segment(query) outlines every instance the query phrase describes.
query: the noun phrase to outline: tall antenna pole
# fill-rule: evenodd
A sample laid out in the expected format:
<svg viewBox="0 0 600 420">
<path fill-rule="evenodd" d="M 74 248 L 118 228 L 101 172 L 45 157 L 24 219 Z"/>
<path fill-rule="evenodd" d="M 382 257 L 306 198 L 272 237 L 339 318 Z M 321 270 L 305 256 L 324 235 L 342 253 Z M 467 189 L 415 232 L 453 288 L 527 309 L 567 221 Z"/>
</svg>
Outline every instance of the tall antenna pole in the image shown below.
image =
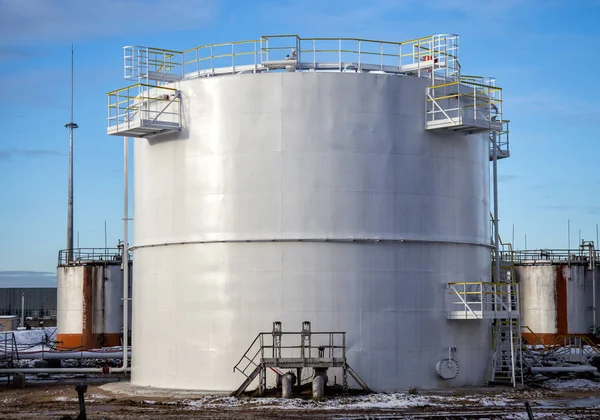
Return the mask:
<svg viewBox="0 0 600 420">
<path fill-rule="evenodd" d="M 73 260 L 73 130 L 79 126 L 73 122 L 73 105 L 74 75 L 74 52 L 73 45 L 72 43 L 71 56 L 71 86 L 70 109 L 70 122 L 64 125 L 69 129 L 70 134 L 69 153 L 69 169 L 68 192 L 68 209 L 67 232 L 67 261 L 69 262 Z"/>
</svg>

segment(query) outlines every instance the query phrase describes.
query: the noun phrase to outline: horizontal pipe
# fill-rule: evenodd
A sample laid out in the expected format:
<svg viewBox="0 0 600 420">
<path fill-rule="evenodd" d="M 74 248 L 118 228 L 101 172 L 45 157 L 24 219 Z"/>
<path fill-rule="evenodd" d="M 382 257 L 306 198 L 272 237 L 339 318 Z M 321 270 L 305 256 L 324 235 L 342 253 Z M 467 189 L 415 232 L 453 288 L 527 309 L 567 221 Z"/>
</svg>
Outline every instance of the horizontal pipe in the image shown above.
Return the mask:
<svg viewBox="0 0 600 420">
<path fill-rule="evenodd" d="M 543 367 L 531 367 L 531 372 L 536 373 L 549 373 L 572 372 L 597 372 L 597 368 L 593 366 L 587 365 L 578 365 L 574 366 L 561 366 L 553 367 L 555 366 Z"/>
<path fill-rule="evenodd" d="M 123 351 L 120 350 L 116 351 L 43 351 L 25 352 L 13 353 L 14 358 L 29 360 L 52 360 L 75 359 L 122 359 L 123 355 Z M 131 352 L 130 350 L 127 357 L 131 358 Z"/>
<path fill-rule="evenodd" d="M 0 369 L 0 374 L 10 374 L 21 373 L 25 374 L 54 373 L 103 373 L 103 368 L 8 368 L 6 369 Z M 124 371 L 124 368 L 115 368 L 109 367 L 108 373 L 120 373 Z M 128 367 L 125 371 L 131 371 Z"/>
</svg>

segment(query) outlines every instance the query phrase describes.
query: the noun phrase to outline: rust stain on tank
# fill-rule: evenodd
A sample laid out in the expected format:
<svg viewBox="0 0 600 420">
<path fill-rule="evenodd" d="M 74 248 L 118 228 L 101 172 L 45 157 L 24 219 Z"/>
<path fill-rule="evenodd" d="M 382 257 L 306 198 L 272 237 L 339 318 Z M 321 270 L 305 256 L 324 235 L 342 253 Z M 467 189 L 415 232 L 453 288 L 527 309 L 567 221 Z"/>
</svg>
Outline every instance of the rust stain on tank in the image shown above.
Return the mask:
<svg viewBox="0 0 600 420">
<path fill-rule="evenodd" d="M 567 291 L 567 283 L 564 271 L 564 265 L 557 265 L 556 268 L 555 296 L 556 304 L 556 326 L 557 334 L 568 334 L 568 324 Z"/>
<path fill-rule="evenodd" d="M 89 266 L 85 266 L 83 272 L 83 298 L 82 340 L 82 346 L 86 348 L 96 347 L 96 343 L 94 342 L 93 325 L 93 282 L 94 278 L 93 267 Z"/>
</svg>

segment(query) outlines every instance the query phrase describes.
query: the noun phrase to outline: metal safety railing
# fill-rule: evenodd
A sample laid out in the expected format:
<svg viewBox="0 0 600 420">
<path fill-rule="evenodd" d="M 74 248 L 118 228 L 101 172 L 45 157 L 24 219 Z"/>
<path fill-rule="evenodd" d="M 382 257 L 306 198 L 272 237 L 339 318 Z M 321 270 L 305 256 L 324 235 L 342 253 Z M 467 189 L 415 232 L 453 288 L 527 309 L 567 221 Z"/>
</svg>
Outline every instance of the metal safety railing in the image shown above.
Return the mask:
<svg viewBox="0 0 600 420">
<path fill-rule="evenodd" d="M 456 81 L 434 85 L 427 88 L 426 111 L 426 123 L 430 128 L 438 125 L 449 126 L 469 126 L 486 128 L 492 131 L 501 131 L 503 127 L 502 88 L 492 85 L 473 82 L 468 78 Z"/>
<path fill-rule="evenodd" d="M 502 125 L 500 131 L 490 132 L 490 162 L 493 158 L 494 149 L 494 140 L 493 136 L 496 135 L 496 151 L 497 159 L 501 159 L 505 158 L 510 157 L 509 129 L 510 120 L 500 120 Z"/>
<path fill-rule="evenodd" d="M 344 390 L 348 390 L 347 373 L 366 391 L 370 391 L 368 386 L 350 366 L 346 359 L 346 337 L 345 332 L 311 332 L 311 322 L 305 320 L 302 324 L 302 330 L 298 332 L 282 332 L 282 322 L 274 321 L 272 332 L 260 332 L 232 370 L 243 374 L 245 379 L 239 387 L 230 395 L 239 396 L 258 376 L 258 385 L 259 395 L 262 395 L 266 387 L 266 378 L 267 368 L 273 371 L 280 376 L 284 374 L 276 368 L 290 369 L 294 368 L 298 369 L 298 379 L 301 383 L 301 370 L 305 368 L 319 369 L 342 368 L 342 386 Z"/>
<path fill-rule="evenodd" d="M 585 250 L 581 249 L 549 249 L 527 250 L 518 250 L 514 251 L 514 258 L 516 263 L 529 263 L 549 261 L 556 262 L 574 262 L 589 263 L 590 259 L 590 254 L 588 250 Z M 594 250 L 594 261 L 596 264 L 600 264 L 600 250 Z"/>
<path fill-rule="evenodd" d="M 119 132 L 130 129 L 144 130 L 145 127 L 150 131 L 164 127 L 168 129 L 177 129 L 181 124 L 181 116 L 178 90 L 170 87 L 160 86 L 139 83 L 134 85 L 122 88 L 108 93 L 108 132 Z"/>
<path fill-rule="evenodd" d="M 346 349 L 345 332 L 293 332 L 280 332 L 279 339 L 271 332 L 261 332 L 256 337 L 243 355 L 233 368 L 233 372 L 237 371 L 248 377 L 250 372 L 256 368 L 265 358 L 275 359 L 290 358 L 305 359 L 320 359 L 324 358 L 345 360 L 346 356 Z M 284 344 L 287 338 L 294 338 L 295 343 Z"/>
<path fill-rule="evenodd" d="M 302 38 L 297 35 L 269 35 L 253 40 L 205 45 L 182 51 L 143 47 L 124 47 L 124 74 L 126 79 L 141 79 L 171 81 L 187 77 L 196 77 L 235 73 L 245 71 L 267 71 L 284 69 L 288 65 L 293 65 L 296 70 L 378 71 L 398 73 L 409 73 L 443 81 L 458 80 L 460 76 L 460 65 L 458 60 L 459 46 L 459 36 L 452 34 L 441 34 L 400 42 L 353 38 Z"/>
<path fill-rule="evenodd" d="M 73 257 L 69 258 L 69 250 L 60 250 L 58 256 L 58 266 L 76 263 L 92 262 L 97 261 L 121 261 L 121 249 L 117 248 L 76 248 L 70 251 Z"/>
<path fill-rule="evenodd" d="M 448 290 L 448 319 L 509 319 L 518 317 L 518 303 L 517 294 L 518 286 L 516 283 L 500 282 L 453 282 L 447 284 Z"/>
<path fill-rule="evenodd" d="M 183 72 L 183 57 L 180 51 L 138 46 L 126 46 L 124 49 L 124 78 L 130 80 L 137 80 L 144 79 L 172 81 L 181 79 Z"/>
</svg>

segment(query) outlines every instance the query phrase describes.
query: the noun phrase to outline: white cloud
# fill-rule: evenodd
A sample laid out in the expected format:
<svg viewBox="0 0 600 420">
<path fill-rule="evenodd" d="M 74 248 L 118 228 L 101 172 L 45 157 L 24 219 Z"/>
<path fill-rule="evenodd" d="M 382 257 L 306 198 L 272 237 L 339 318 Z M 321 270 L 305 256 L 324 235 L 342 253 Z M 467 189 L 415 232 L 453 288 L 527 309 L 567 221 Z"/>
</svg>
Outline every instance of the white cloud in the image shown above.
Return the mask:
<svg viewBox="0 0 600 420">
<path fill-rule="evenodd" d="M 165 1 L 147 0 L 0 0 L 0 44 L 13 46 L 27 44 L 72 40 L 77 41 L 83 38 L 109 37 L 129 33 L 146 33 L 166 30 L 173 31 L 200 27 L 213 17 L 216 12 L 216 0 L 169 0 Z"/>
</svg>

